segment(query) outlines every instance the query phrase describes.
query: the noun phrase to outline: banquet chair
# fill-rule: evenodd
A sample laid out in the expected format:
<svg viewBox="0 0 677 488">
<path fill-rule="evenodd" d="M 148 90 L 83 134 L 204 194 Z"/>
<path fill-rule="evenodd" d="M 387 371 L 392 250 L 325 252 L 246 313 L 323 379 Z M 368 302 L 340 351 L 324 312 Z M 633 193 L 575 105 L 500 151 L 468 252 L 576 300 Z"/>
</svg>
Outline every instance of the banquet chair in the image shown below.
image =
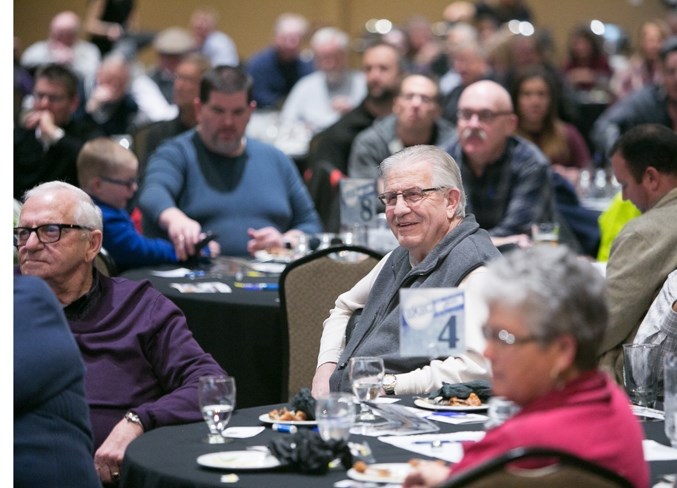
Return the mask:
<svg viewBox="0 0 677 488">
<path fill-rule="evenodd" d="M 117 268 L 112 257 L 110 255 L 105 249 L 102 246 L 94 261 L 94 265 L 98 271 L 106 276 L 117 276 Z"/>
<path fill-rule="evenodd" d="M 292 398 L 303 387 L 311 387 L 312 380 L 316 367 L 323 322 L 328 316 L 338 296 L 348 290 L 371 270 L 381 258 L 382 254 L 362 246 L 340 245 L 319 250 L 290 263 L 280 276 L 280 297 L 282 318 L 287 332 L 283 349 L 285 353 L 284 363 L 286 371 L 283 378 L 282 399 Z"/>
<path fill-rule="evenodd" d="M 567 488 L 581 486 L 592 488 L 619 488 L 632 487 L 631 483 L 624 477 L 600 465 L 570 453 L 556 449 L 537 447 L 518 447 L 499 456 L 450 478 L 445 484 L 439 485 L 443 488 L 487 488 L 491 487 L 520 488 L 542 487 L 555 488 Z M 539 466 L 545 462 L 546 466 L 534 468 L 524 466 L 524 463 L 530 463 L 537 460 Z M 517 461 L 522 464 L 518 467 L 510 465 Z"/>
</svg>

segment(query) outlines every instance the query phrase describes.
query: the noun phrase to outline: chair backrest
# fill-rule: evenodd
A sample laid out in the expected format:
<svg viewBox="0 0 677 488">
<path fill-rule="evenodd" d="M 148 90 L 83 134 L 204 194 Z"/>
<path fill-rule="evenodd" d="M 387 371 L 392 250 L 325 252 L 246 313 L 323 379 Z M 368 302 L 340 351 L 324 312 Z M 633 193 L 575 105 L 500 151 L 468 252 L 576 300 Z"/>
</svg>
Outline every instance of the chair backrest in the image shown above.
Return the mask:
<svg viewBox="0 0 677 488">
<path fill-rule="evenodd" d="M 284 362 L 288 374 L 283 375 L 287 381 L 282 390 L 283 398 L 291 398 L 303 387 L 310 387 L 316 367 L 323 322 L 328 316 L 338 296 L 348 290 L 371 270 L 382 257 L 381 253 L 359 246 L 333 246 L 315 252 L 289 264 L 280 277 L 280 294 L 282 317 L 286 324 L 288 342 L 285 348 L 287 356 Z"/>
<path fill-rule="evenodd" d="M 94 265 L 98 271 L 106 276 L 117 276 L 117 268 L 112 258 L 106 250 L 102 247 L 97 255 L 94 260 Z"/>
<path fill-rule="evenodd" d="M 600 465 L 570 453 L 555 449 L 536 447 L 519 447 L 511 450 L 478 466 L 451 477 L 442 487 L 447 488 L 487 488 L 491 487 L 524 488 L 539 487 L 566 488 L 579 486 L 588 488 L 629 488 L 633 486 L 626 478 Z M 538 461 L 537 467 L 524 467 L 523 462 Z M 513 465 L 516 461 L 520 461 L 517 466 Z"/>
</svg>

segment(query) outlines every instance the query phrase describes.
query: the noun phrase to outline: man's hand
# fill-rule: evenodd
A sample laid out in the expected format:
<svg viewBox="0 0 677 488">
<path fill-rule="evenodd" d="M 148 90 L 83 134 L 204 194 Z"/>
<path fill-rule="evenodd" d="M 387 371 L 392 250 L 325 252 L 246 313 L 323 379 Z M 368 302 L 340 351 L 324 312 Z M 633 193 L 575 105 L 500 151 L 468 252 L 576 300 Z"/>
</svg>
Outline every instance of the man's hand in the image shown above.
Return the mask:
<svg viewBox="0 0 677 488">
<path fill-rule="evenodd" d="M 313 397 L 318 398 L 326 395 L 330 392 L 329 379 L 336 368 L 337 363 L 327 362 L 319 366 L 316 371 L 312 381 L 312 388 L 311 392 Z"/>
<path fill-rule="evenodd" d="M 194 245 L 199 241 L 202 234 L 200 223 L 190 218 L 178 208 L 174 207 L 165 210 L 160 214 L 159 221 L 161 227 L 167 229 L 167 233 L 174 246 L 175 252 L 180 262 L 184 261 L 190 256 L 195 255 L 195 249 Z"/>
<path fill-rule="evenodd" d="M 52 144 L 57 141 L 57 136 L 63 130 L 55 124 L 52 112 L 45 110 L 36 110 L 28 113 L 23 120 L 23 126 L 27 129 L 40 129 L 40 141 Z"/>
<path fill-rule="evenodd" d="M 282 234 L 275 228 L 270 226 L 259 229 L 248 229 L 248 235 L 250 239 L 247 245 L 247 250 L 252 256 L 257 251 L 267 249 L 274 247 L 284 247 L 284 239 Z"/>
<path fill-rule="evenodd" d="M 103 483 L 116 483 L 119 479 L 120 470 L 125 451 L 130 442 L 143 434 L 143 428 L 139 425 L 129 421 L 122 419 L 113 429 L 107 438 L 95 453 L 94 460 L 96 470 Z"/>
</svg>

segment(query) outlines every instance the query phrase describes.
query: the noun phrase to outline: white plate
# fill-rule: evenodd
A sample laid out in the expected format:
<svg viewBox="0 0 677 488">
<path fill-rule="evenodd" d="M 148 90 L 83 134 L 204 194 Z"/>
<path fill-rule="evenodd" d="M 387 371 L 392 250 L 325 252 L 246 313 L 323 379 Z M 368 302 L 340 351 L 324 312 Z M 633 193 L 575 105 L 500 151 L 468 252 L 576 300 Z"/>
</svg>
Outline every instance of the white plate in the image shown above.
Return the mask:
<svg viewBox="0 0 677 488">
<path fill-rule="evenodd" d="M 422 408 L 431 410 L 450 411 L 479 411 L 488 410 L 488 404 L 483 404 L 479 406 L 454 406 L 438 404 L 430 400 L 426 399 L 419 398 L 414 401 L 415 405 Z"/>
<path fill-rule="evenodd" d="M 364 472 L 359 472 L 352 468 L 347 471 L 347 475 L 352 479 L 359 481 L 387 483 L 402 483 L 411 469 L 411 465 L 407 463 L 379 463 L 367 465 L 367 470 Z M 387 470 L 388 474 L 384 477 L 384 473 L 379 473 L 379 470 Z"/>
<path fill-rule="evenodd" d="M 204 467 L 237 470 L 258 470 L 274 468 L 280 466 L 279 460 L 267 452 L 255 451 L 224 451 L 201 455 L 197 459 L 197 463 Z"/>
<path fill-rule="evenodd" d="M 280 424 L 302 426 L 310 426 L 317 425 L 317 422 L 314 420 L 296 421 L 288 420 L 277 420 L 270 418 L 269 414 L 263 414 L 259 416 L 259 421 L 269 424 Z"/>
</svg>

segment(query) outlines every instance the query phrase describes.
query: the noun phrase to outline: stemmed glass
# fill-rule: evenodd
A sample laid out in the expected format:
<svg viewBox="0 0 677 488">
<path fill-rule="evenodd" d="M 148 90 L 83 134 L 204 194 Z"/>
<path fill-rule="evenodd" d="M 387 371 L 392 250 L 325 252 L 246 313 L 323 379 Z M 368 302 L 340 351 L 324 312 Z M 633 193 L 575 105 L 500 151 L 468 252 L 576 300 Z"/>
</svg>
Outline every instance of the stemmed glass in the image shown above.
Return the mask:
<svg viewBox="0 0 677 488">
<path fill-rule="evenodd" d="M 360 411 L 356 419 L 357 423 L 364 423 L 376 420 L 376 418 L 369 408 L 364 402 L 376 399 L 379 395 L 385 371 L 384 366 L 383 359 L 379 357 L 352 357 L 349 362 L 349 376 L 354 394 L 360 403 Z"/>
<path fill-rule="evenodd" d="M 224 432 L 235 407 L 236 397 L 236 390 L 235 379 L 231 377 L 220 375 L 199 377 L 198 398 L 203 417 L 208 426 L 210 433 L 205 441 L 211 444 L 221 444 L 226 443 Z"/>
</svg>

